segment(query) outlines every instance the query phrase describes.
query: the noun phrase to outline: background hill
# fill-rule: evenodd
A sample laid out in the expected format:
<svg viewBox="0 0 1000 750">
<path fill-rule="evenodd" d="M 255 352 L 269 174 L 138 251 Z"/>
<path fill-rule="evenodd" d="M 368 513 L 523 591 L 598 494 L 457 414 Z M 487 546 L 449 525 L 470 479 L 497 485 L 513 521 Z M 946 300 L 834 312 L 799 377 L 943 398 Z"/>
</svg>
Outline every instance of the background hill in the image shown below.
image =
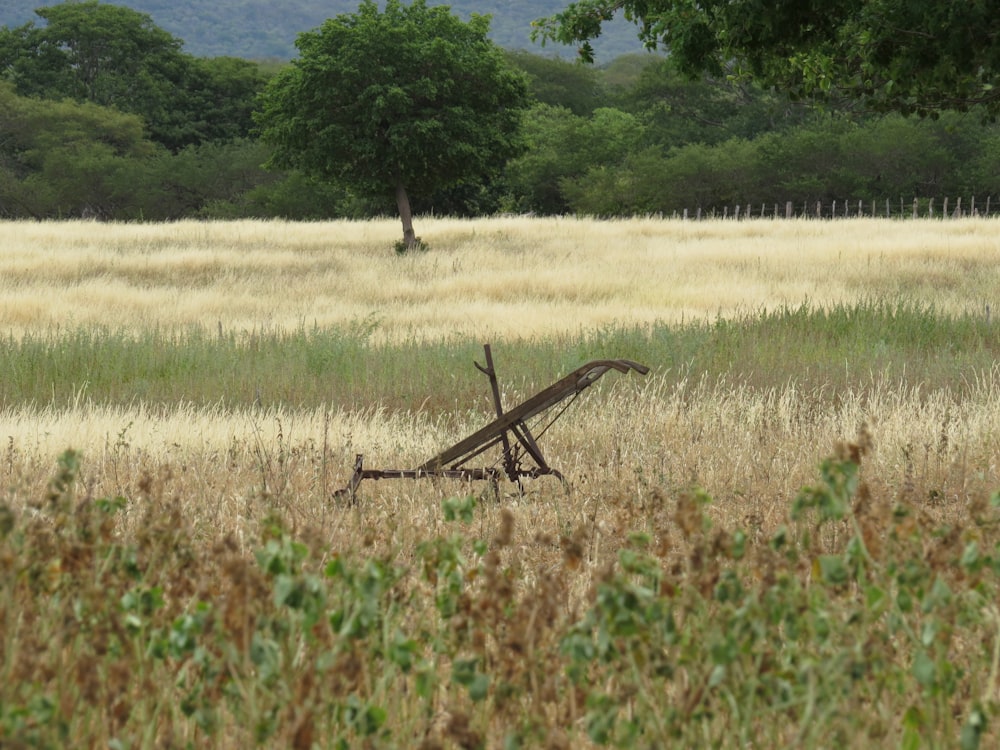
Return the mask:
<svg viewBox="0 0 1000 750">
<path fill-rule="evenodd" d="M 298 33 L 318 27 L 326 18 L 357 10 L 359 0 L 131 0 L 116 3 L 150 15 L 156 24 L 185 42 L 185 51 L 196 56 L 231 56 L 249 59 L 275 58 L 288 59 L 296 56 L 294 41 Z M 568 57 L 575 56 L 575 48 L 558 45 L 540 46 L 530 41 L 531 22 L 540 17 L 551 15 L 563 9 L 570 0 L 456 0 L 452 2 L 428 3 L 449 5 L 456 14 L 465 19 L 472 13 L 492 14 L 492 37 L 502 47 Z M 594 44 L 598 63 L 604 63 L 622 54 L 641 50 L 635 26 L 620 19 L 608 26 L 604 35 Z M 58 4 L 52 0 L 5 0 L 0 6 L 0 26 L 15 26 L 38 19 L 33 10 L 42 6 Z"/>
</svg>

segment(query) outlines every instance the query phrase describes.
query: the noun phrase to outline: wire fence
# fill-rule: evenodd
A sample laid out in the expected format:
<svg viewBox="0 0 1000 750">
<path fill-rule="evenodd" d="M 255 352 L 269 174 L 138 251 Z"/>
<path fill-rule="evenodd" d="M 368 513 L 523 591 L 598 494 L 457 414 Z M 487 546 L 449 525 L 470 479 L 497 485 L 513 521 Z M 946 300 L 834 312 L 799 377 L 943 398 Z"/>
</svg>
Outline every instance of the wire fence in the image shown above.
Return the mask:
<svg viewBox="0 0 1000 750">
<path fill-rule="evenodd" d="M 987 217 L 1000 213 L 1000 201 L 992 201 L 991 195 L 979 200 L 974 195 L 967 200 L 961 198 L 927 198 L 870 200 L 819 201 L 783 202 L 751 202 L 719 207 L 688 209 L 674 213 L 677 217 L 696 220 L 721 218 L 738 220 L 760 218 L 803 218 L 832 219 L 866 217 L 893 218 L 897 219 Z"/>
</svg>

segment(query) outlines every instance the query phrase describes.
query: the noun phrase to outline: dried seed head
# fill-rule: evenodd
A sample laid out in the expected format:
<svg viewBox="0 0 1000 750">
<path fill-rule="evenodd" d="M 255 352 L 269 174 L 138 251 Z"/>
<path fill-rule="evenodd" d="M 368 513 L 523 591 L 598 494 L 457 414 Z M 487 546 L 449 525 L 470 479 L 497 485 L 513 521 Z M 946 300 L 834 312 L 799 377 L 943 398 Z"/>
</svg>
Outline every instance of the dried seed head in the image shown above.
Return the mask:
<svg viewBox="0 0 1000 750">
<path fill-rule="evenodd" d="M 457 745 L 465 750 L 472 750 L 475 748 L 480 748 L 483 744 L 483 740 L 479 733 L 470 727 L 470 721 L 468 716 L 462 711 L 457 711 L 452 714 L 448 723 L 447 730 L 448 735 L 454 740 Z"/>
<path fill-rule="evenodd" d="M 495 545 L 500 548 L 508 546 L 511 542 L 513 535 L 515 519 L 513 514 L 509 509 L 505 508 L 501 511 L 500 524 L 500 528 L 494 540 Z"/>
</svg>

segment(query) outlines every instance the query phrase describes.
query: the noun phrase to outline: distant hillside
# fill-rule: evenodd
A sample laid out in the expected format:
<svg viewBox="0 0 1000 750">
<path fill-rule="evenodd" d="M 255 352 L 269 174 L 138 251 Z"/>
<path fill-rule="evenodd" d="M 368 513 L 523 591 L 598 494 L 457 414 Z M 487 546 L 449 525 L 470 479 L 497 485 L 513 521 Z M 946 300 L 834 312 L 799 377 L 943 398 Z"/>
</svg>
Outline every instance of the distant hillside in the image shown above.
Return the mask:
<svg viewBox="0 0 1000 750">
<path fill-rule="evenodd" d="M 316 28 L 327 18 L 356 10 L 361 0 L 133 0 L 113 3 L 127 6 L 150 15 L 156 24 L 185 42 L 185 51 L 196 56 L 231 56 L 249 59 L 274 58 L 289 59 L 295 56 L 294 40 L 299 33 Z M 574 48 L 550 45 L 544 48 L 530 41 L 530 23 L 537 18 L 554 14 L 567 6 L 571 0 L 457 0 L 430 4 L 449 5 L 458 16 L 468 18 L 471 13 L 492 14 L 492 37 L 500 45 L 509 49 L 523 49 L 538 53 L 571 57 L 576 53 Z M 605 35 L 595 43 L 598 64 L 607 62 L 619 55 L 640 50 L 636 28 L 622 19 L 609 26 Z M 16 26 L 39 19 L 33 12 L 37 7 L 59 4 L 53 0 L 5 0 L 0 6 L 0 26 Z"/>
</svg>

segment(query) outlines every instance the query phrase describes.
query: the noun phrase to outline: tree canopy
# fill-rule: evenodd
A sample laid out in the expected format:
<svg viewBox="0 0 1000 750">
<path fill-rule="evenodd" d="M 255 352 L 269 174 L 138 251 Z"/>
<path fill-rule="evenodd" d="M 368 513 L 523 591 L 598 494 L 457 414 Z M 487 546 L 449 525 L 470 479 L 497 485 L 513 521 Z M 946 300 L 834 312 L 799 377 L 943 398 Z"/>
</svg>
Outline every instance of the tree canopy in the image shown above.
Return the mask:
<svg viewBox="0 0 1000 750">
<path fill-rule="evenodd" d="M 296 55 L 294 40 L 300 31 L 317 27 L 328 17 L 355 11 L 360 0 L 179 0 L 125 0 L 123 4 L 152 17 L 158 25 L 184 40 L 186 52 L 196 56 L 236 56 L 250 60 L 272 59 L 287 61 Z M 467 19 L 475 13 L 491 16 L 490 38 L 505 49 L 530 49 L 537 53 L 541 51 L 530 40 L 531 21 L 538 16 L 557 13 L 565 0 L 451 0 L 441 3 L 446 4 L 460 18 Z M 612 57 L 642 50 L 632 26 L 623 20 L 605 29 L 596 46 L 602 56 Z M 34 10 L 41 5 L 53 5 L 64 0 L 1 0 L 0 5 L 0 25 L 18 26 L 34 18 Z M 561 47 L 548 50 L 568 59 L 575 55 L 575 47 Z"/>
<path fill-rule="evenodd" d="M 138 117 L 90 103 L 78 103 L 68 100 L 56 102 L 17 96 L 10 83 L 0 80 L 0 216 L 29 216 L 35 218 L 89 214 L 103 217 L 120 216 L 134 203 L 140 190 L 134 181 L 139 165 L 154 153 L 155 145 L 143 138 L 143 123 Z"/>
<path fill-rule="evenodd" d="M 211 140 L 245 136 L 252 125 L 250 114 L 254 98 L 265 80 L 255 64 L 234 58 L 198 59 L 181 52 L 183 42 L 154 24 L 149 16 L 125 7 L 85 0 L 37 8 L 36 13 L 44 24 L 29 23 L 16 28 L 0 27 L 0 76 L 14 83 L 19 95 L 89 102 L 142 116 L 153 139 L 173 150 Z"/>
<path fill-rule="evenodd" d="M 602 28 L 619 12 L 639 26 L 641 39 L 650 47 L 663 47 L 687 73 L 707 72 L 718 74 L 731 65 L 734 74 L 744 74 L 800 97 L 826 98 L 840 96 L 862 99 L 873 109 L 930 115 L 949 109 L 963 110 L 980 105 L 993 116 L 1000 113 L 1000 16 L 993 1 L 945 2 L 933 0 L 701 0 L 577 0 L 560 13 L 536 22 L 535 36 L 563 43 L 582 42 L 581 55 L 586 59 L 594 58 L 590 42 L 601 34 Z"/>
<path fill-rule="evenodd" d="M 180 43 L 135 11 L 85 0 L 47 8 L 35 23 L 0 30 L 0 218 L 60 218 L 86 216 L 125 221 L 200 218 L 279 217 L 287 219 L 368 218 L 393 212 L 397 185 L 386 179 L 393 162 L 407 168 L 404 189 L 415 213 L 472 217 L 504 212 L 614 216 L 689 213 L 707 215 L 753 206 L 753 216 L 777 214 L 791 201 L 796 213 L 854 215 L 860 210 L 909 214 L 919 198 L 922 213 L 963 195 L 962 210 L 996 215 L 1000 165 L 1000 129 L 977 107 L 969 114 L 942 111 L 938 119 L 884 115 L 831 91 L 825 108 L 790 102 L 779 87 L 739 75 L 749 64 L 720 56 L 721 72 L 684 75 L 677 55 L 630 54 L 598 67 L 520 52 L 502 53 L 507 65 L 522 71 L 508 82 L 515 93 L 526 80 L 531 107 L 521 112 L 522 98 L 488 100 L 485 110 L 467 111 L 468 90 L 496 94 L 499 87 L 452 48 L 448 34 L 416 32 L 397 22 L 403 36 L 376 36 L 367 20 L 355 17 L 350 28 L 384 41 L 368 47 L 354 39 L 355 63 L 340 69 L 341 48 L 317 29 L 299 73 L 286 63 L 261 64 L 233 58 L 195 58 L 180 52 Z M 289 105 L 283 118 L 271 124 L 316 150 L 288 158 L 289 169 L 263 170 L 276 147 L 257 138 L 264 127 L 250 118 L 264 81 L 288 66 L 293 93 L 268 94 Z M 368 102 L 354 124 L 329 117 L 345 103 Z M 344 79 L 366 82 L 367 89 L 332 89 Z M 334 135 L 349 144 L 337 153 L 326 148 Z M 498 113 L 511 130 L 500 129 L 483 111 Z M 467 143 L 456 125 L 464 122 L 475 140 Z M 444 176 L 431 170 L 439 162 L 450 167 Z M 431 46 L 430 63 L 416 53 Z M 475 50 L 479 35 L 462 48 Z"/>
<path fill-rule="evenodd" d="M 368 0 L 355 12 L 327 20 L 319 29 L 301 34 L 296 43 L 301 55 L 271 81 L 263 96 L 258 119 L 264 141 L 274 146 L 273 166 L 297 169 L 332 182 L 340 182 L 365 195 L 395 194 L 403 226 L 405 247 L 417 245 L 410 213 L 408 190 L 428 192 L 499 174 L 506 160 L 520 151 L 518 132 L 522 110 L 528 103 L 525 76 L 508 65 L 502 50 L 487 38 L 489 19 L 478 15 L 463 23 L 445 7 L 429 7 L 421 0 L 405 6 L 398 0 L 388 0 L 382 13 L 375 2 Z"/>
</svg>

